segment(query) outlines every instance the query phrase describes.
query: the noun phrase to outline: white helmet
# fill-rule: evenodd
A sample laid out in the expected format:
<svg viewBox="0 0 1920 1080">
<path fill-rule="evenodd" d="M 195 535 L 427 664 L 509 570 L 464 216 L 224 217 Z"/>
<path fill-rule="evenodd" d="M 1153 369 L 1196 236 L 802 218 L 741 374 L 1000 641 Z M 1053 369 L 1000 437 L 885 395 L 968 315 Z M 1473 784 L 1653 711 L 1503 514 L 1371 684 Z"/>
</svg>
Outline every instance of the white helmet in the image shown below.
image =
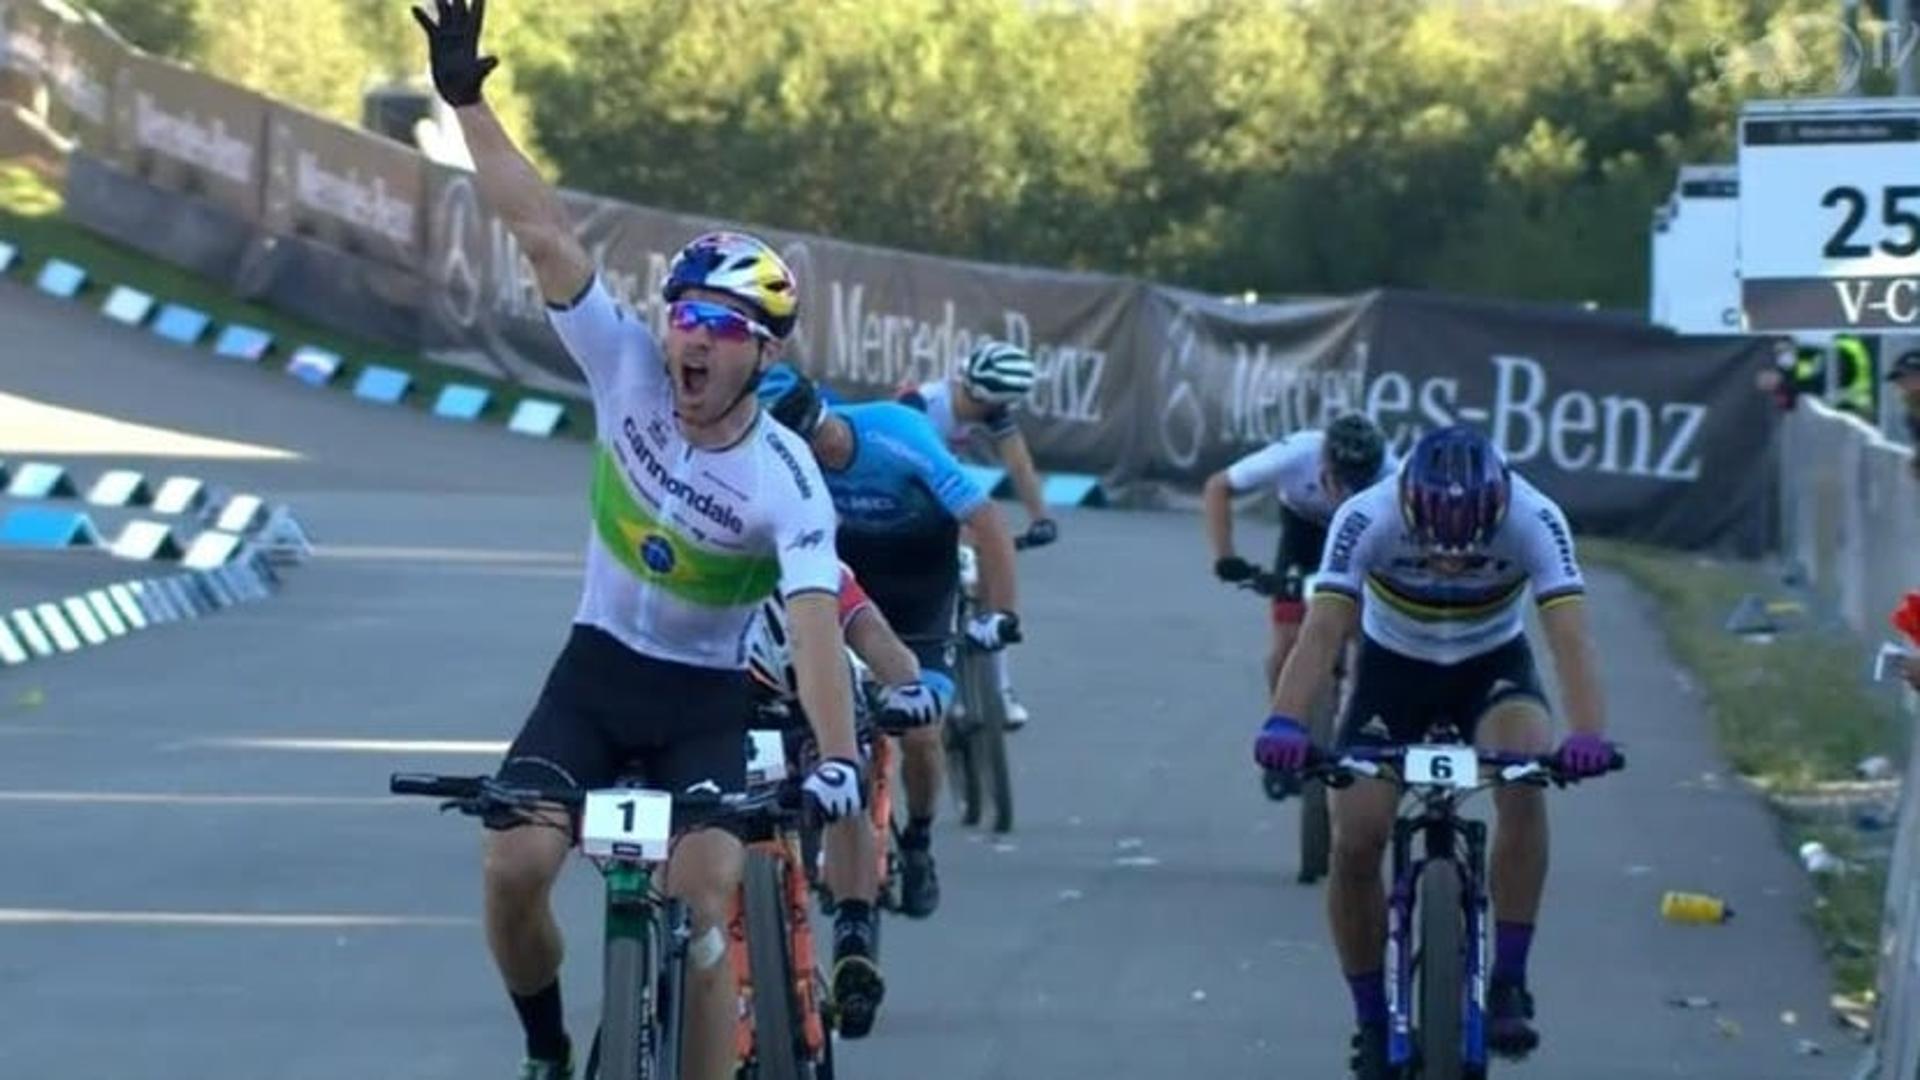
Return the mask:
<svg viewBox="0 0 1920 1080">
<path fill-rule="evenodd" d="M 1026 397 L 1036 382 L 1036 369 L 1033 360 L 1026 352 L 1011 344 L 997 341 L 984 341 L 971 352 L 962 370 L 961 377 L 969 396 L 979 401 L 996 404 L 1011 404 Z"/>
<path fill-rule="evenodd" d="M 748 669 L 751 677 L 781 700 L 790 702 L 798 700 L 798 680 L 793 668 L 788 626 L 782 601 L 777 593 L 762 601 L 747 629 L 746 646 Z M 869 675 L 867 667 L 849 647 L 845 652 L 854 686 L 858 688 Z"/>
</svg>

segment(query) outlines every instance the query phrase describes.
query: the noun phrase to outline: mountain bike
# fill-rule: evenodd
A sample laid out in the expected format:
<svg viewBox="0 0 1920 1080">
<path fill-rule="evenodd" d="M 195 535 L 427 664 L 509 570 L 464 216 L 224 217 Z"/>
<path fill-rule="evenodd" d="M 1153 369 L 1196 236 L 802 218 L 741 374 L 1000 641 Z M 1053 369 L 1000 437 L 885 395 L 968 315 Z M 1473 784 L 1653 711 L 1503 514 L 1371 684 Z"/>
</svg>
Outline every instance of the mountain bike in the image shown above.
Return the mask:
<svg viewBox="0 0 1920 1080">
<path fill-rule="evenodd" d="M 1386 959 L 1389 1008 L 1388 1059 L 1398 1075 L 1412 1080 L 1484 1080 L 1487 1074 L 1486 1015 L 1489 933 L 1485 822 L 1462 818 L 1460 807 L 1476 793 L 1511 784 L 1566 786 L 1580 779 L 1562 772 L 1550 755 L 1520 755 L 1479 751 L 1463 742 L 1454 727 L 1436 726 L 1428 744 L 1384 748 L 1355 747 L 1334 756 L 1316 750 L 1304 771 L 1337 788 L 1364 777 L 1400 783 L 1403 802 L 1393 827 Z M 1624 757 L 1616 751 L 1608 770 L 1624 769 Z"/>
<path fill-rule="evenodd" d="M 949 715 L 944 732 L 949 778 L 967 826 L 978 826 L 983 816 L 986 798 L 992 799 L 994 832 L 1009 833 L 1013 826 L 1013 794 L 1006 739 L 1005 701 L 1001 695 L 992 650 L 980 648 L 963 632 L 980 602 L 977 558 L 971 545 L 959 545 L 960 585 L 955 624 L 959 653 L 955 671 L 960 708 Z M 1024 535 L 1014 538 L 1016 552 L 1031 547 Z"/>
<path fill-rule="evenodd" d="M 699 792 L 676 794 L 644 789 L 624 777 L 605 790 L 507 785 L 492 777 L 397 773 L 388 780 L 391 793 L 441 798 L 443 807 L 476 817 L 514 819 L 563 831 L 605 879 L 602 1013 L 583 1074 L 589 1080 L 679 1080 L 685 1013 L 685 977 L 691 926 L 688 906 L 657 888 L 674 837 L 699 827 L 724 825 L 750 836 L 776 833 L 797 812 L 784 789 L 740 795 Z M 535 813 L 549 805 L 567 809 L 570 824 L 563 826 Z"/>
<path fill-rule="evenodd" d="M 1331 833 L 1327 788 L 1319 779 L 1293 777 L 1271 769 L 1262 771 L 1262 787 L 1269 800 L 1283 801 L 1296 794 L 1300 796 L 1298 883 L 1311 884 L 1325 877 L 1329 868 Z M 1346 699 L 1348 661 L 1352 649 L 1343 647 L 1335 665 L 1333 677 L 1308 711 L 1307 724 L 1315 746 L 1333 743 L 1336 726 Z M 1269 599 L 1282 595 L 1298 595 L 1301 590 L 1287 589 L 1288 580 L 1277 574 L 1261 572 L 1237 586 Z"/>
<path fill-rule="evenodd" d="M 808 902 L 814 873 L 802 847 L 802 835 L 819 833 L 815 813 L 780 814 L 766 833 L 747 837 L 748 860 L 730 928 L 732 965 L 742 1000 L 736 1037 L 739 1080 L 832 1080 L 834 1073 L 832 1026 L 826 980 L 819 966 Z M 777 806 L 794 807 L 804 802 L 800 784 L 806 773 L 789 750 L 792 730 L 778 728 L 749 731 L 749 793 L 773 798 Z"/>
</svg>

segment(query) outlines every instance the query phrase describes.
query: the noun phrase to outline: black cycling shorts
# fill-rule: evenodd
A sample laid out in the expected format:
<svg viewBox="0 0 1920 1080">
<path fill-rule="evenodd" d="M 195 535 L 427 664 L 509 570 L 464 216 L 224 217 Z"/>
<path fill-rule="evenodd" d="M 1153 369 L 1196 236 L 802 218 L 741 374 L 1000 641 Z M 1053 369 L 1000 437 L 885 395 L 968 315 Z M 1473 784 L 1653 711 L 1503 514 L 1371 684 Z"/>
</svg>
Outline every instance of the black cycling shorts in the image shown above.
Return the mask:
<svg viewBox="0 0 1920 1080">
<path fill-rule="evenodd" d="M 1531 699 L 1548 706 L 1525 633 L 1491 651 L 1450 665 L 1422 661 L 1388 649 L 1362 634 L 1351 697 L 1340 727 L 1338 745 L 1396 746 L 1420 742 L 1441 722 L 1451 723 L 1466 741 L 1472 742 L 1480 719 L 1500 703 L 1516 697 Z"/>
<path fill-rule="evenodd" d="M 950 679 L 957 679 L 956 671 L 959 629 L 956 624 L 959 585 L 957 579 L 940 572 L 912 576 L 884 575 L 870 577 L 854 564 L 855 574 L 894 632 L 916 657 L 922 669 L 939 672 Z"/>
<path fill-rule="evenodd" d="M 750 681 L 743 672 L 699 667 L 659 659 L 636 652 L 602 630 L 577 623 L 552 667 L 533 710 L 510 747 L 497 774 L 502 782 L 535 786 L 565 785 L 586 789 L 606 787 L 618 779 L 636 778 L 654 789 L 680 793 L 708 781 L 724 792 L 741 792 L 746 786 L 746 730 L 751 711 Z"/>
<path fill-rule="evenodd" d="M 1273 572 L 1282 580 L 1282 587 L 1273 599 L 1279 601 L 1302 601 L 1304 578 L 1319 571 L 1327 534 L 1326 525 L 1309 521 L 1284 505 L 1280 506 L 1281 529 Z"/>
</svg>

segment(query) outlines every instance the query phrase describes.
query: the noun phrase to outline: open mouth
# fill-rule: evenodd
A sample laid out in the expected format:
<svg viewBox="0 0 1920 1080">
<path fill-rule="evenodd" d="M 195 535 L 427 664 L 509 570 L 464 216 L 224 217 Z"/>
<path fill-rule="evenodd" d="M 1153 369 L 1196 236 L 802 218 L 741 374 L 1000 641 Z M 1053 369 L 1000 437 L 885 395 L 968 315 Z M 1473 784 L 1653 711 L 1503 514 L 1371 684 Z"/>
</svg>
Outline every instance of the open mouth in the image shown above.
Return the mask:
<svg viewBox="0 0 1920 1080">
<path fill-rule="evenodd" d="M 683 394 L 696 397 L 703 393 L 708 384 L 710 373 L 705 363 L 684 361 L 680 364 L 679 381 L 679 389 Z"/>
</svg>

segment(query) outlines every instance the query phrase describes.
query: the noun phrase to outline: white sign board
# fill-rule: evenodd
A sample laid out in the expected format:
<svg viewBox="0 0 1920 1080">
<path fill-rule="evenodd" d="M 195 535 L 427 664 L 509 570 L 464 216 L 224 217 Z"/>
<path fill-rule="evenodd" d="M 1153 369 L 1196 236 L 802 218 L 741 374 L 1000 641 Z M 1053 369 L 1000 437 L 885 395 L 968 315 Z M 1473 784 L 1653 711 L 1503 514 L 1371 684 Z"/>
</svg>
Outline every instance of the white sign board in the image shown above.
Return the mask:
<svg viewBox="0 0 1920 1080">
<path fill-rule="evenodd" d="M 1739 147 L 1739 271 L 1746 328 L 1754 332 L 1896 330 L 1920 326 L 1920 98 L 1748 102 L 1741 115 Z"/>
<path fill-rule="evenodd" d="M 1683 334 L 1716 335 L 1741 333 L 1740 277 L 1738 271 L 1738 187 L 1736 166 L 1683 165 L 1675 192 L 1656 215 L 1653 227 L 1650 321 Z"/>
</svg>

